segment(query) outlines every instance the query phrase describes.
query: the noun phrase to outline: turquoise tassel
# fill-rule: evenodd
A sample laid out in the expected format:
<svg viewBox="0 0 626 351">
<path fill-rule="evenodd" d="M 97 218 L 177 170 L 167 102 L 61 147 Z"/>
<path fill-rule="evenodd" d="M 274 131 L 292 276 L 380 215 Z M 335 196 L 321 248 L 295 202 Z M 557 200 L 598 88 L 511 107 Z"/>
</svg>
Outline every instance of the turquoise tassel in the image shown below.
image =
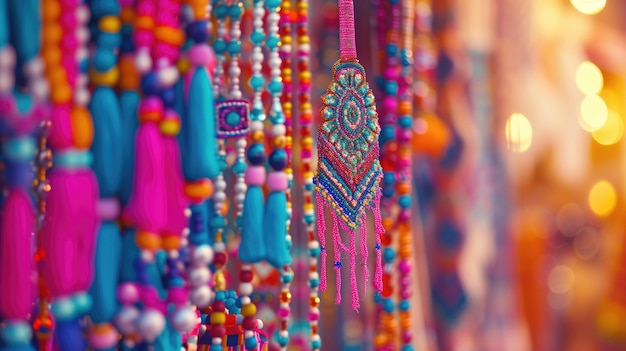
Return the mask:
<svg viewBox="0 0 626 351">
<path fill-rule="evenodd" d="M 94 90 L 89 107 L 90 112 L 91 110 L 94 126 L 94 138 L 92 146 L 93 162 L 92 167 L 97 177 L 100 191 L 100 197 L 105 198 L 112 197 L 116 195 L 122 181 L 123 146 L 119 141 L 122 137 L 121 114 L 115 92 L 109 87 L 99 87 Z"/>
<path fill-rule="evenodd" d="M 183 170 L 185 179 L 192 180 L 207 178 L 215 178 L 220 172 L 217 151 L 216 128 L 213 94 L 213 89 L 209 79 L 209 76 L 205 68 L 197 68 L 193 74 L 188 93 L 188 103 L 186 123 L 183 124 L 182 129 L 185 136 L 185 145 L 183 148 L 186 153 L 183 159 Z"/>
<path fill-rule="evenodd" d="M 140 256 L 140 251 L 135 240 L 135 229 L 129 228 L 124 231 L 122 239 L 122 253 L 120 271 L 120 282 L 137 282 L 138 279 L 135 266 L 135 262 Z"/>
<path fill-rule="evenodd" d="M 90 289 L 90 293 L 94 302 L 90 315 L 92 320 L 95 324 L 106 323 L 111 321 L 118 309 L 118 301 L 116 295 L 116 288 L 119 280 L 120 270 L 122 239 L 117 224 L 113 222 L 103 222 L 100 228 L 97 239 L 97 248 L 95 258 L 95 275 L 94 280 Z"/>
<path fill-rule="evenodd" d="M 206 216 L 207 220 L 208 244 L 212 246 L 213 245 L 215 241 L 215 237 L 213 227 L 211 224 L 216 215 L 214 208 L 214 202 L 212 198 L 209 198 L 205 203 L 207 210 Z"/>
<path fill-rule="evenodd" d="M 175 86 L 176 98 L 174 106 L 174 110 L 177 112 L 180 117 L 181 121 L 181 126 L 189 125 L 189 120 L 186 109 L 185 104 L 184 88 L 183 79 L 179 79 Z M 185 162 L 183 158 L 187 157 L 186 144 L 186 139 L 187 139 L 184 127 L 181 127 L 176 137 L 177 137 L 182 162 Z"/>
<path fill-rule="evenodd" d="M 280 269 L 283 265 L 290 264 L 291 260 L 286 239 L 286 223 L 287 219 L 286 200 L 286 195 L 282 192 L 271 192 L 268 197 L 266 206 L 263 226 L 265 242 L 265 246 L 268 250 L 267 255 L 267 261 L 273 266 Z"/>
<path fill-rule="evenodd" d="M 267 254 L 266 246 L 263 237 L 264 217 L 264 197 L 262 189 L 257 186 L 250 186 L 247 190 L 243 208 L 241 240 L 239 248 L 239 258 L 242 262 L 249 263 L 258 263 L 266 259 Z"/>
<path fill-rule="evenodd" d="M 12 45 L 14 45 L 18 63 L 20 65 L 29 61 L 38 55 L 40 47 L 41 29 L 41 20 L 39 15 L 40 9 L 39 0 L 11 0 L 8 5 L 10 6 L 10 19 L 9 23 L 13 26 L 10 33 Z"/>
<path fill-rule="evenodd" d="M 136 132 L 138 127 L 137 110 L 140 98 L 136 91 L 123 91 L 120 95 L 119 103 L 121 112 L 122 122 L 121 120 L 122 132 L 122 136 L 121 143 L 123 152 L 122 155 L 122 181 L 120 189 L 120 199 L 123 204 L 127 204 L 133 187 L 134 171 L 134 145 Z M 134 270 L 133 266 L 131 261 L 131 268 Z"/>
<path fill-rule="evenodd" d="M 0 2 L 0 47 L 4 47 L 8 44 L 9 40 L 9 24 L 8 20 L 9 16 L 7 12 L 8 12 L 8 7 L 6 1 L 7 0 L 3 0 L 5 1 Z"/>
</svg>

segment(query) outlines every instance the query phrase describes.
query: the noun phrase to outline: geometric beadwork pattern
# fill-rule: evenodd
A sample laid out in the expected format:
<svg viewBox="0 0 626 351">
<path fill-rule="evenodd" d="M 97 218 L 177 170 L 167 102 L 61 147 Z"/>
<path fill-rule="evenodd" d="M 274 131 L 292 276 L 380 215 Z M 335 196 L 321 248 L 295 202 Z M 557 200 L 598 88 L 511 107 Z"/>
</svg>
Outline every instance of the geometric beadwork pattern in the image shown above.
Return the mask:
<svg viewBox="0 0 626 351">
<path fill-rule="evenodd" d="M 216 103 L 217 119 L 217 138 L 231 138 L 245 136 L 249 131 L 249 102 L 246 100 L 224 100 Z"/>
<path fill-rule="evenodd" d="M 382 171 L 379 161 L 379 149 L 378 138 L 380 131 L 374 96 L 367 82 L 364 67 L 355 61 L 340 61 L 333 66 L 333 79 L 326 92 L 322 97 L 321 120 L 318 132 L 318 172 L 315 178 L 316 187 L 327 203 L 334 208 L 338 216 L 351 228 L 355 228 L 366 208 L 371 205 L 379 188 Z"/>
</svg>

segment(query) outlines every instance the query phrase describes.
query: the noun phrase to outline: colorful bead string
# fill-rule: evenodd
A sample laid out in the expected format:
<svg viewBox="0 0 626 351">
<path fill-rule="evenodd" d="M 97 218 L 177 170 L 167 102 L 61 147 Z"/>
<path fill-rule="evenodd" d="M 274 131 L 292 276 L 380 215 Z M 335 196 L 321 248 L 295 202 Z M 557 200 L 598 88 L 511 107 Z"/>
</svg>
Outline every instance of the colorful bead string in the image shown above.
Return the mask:
<svg viewBox="0 0 626 351">
<path fill-rule="evenodd" d="M 396 165 L 397 153 L 396 130 L 398 101 L 399 55 L 398 45 L 400 38 L 400 10 L 399 1 L 392 0 L 387 3 L 378 2 L 377 9 L 378 41 L 382 76 L 378 84 L 384 98 L 380 102 L 379 109 L 381 113 L 381 132 L 379 141 L 381 146 L 381 163 L 383 170 L 382 195 L 382 224 L 386 233 L 381 239 L 384 260 L 383 289 L 381 296 L 377 297 L 379 305 L 380 321 L 375 341 L 376 350 L 383 350 L 393 346 L 396 340 L 394 291 L 392 283 L 393 267 L 396 253 L 392 245 L 396 229 L 394 225 L 393 210 L 393 199 L 395 195 L 396 181 Z"/>
<path fill-rule="evenodd" d="M 313 142 L 311 125 L 313 118 L 311 102 L 310 42 L 308 31 L 308 22 L 309 4 L 307 0 L 296 0 L 295 7 L 296 18 L 295 23 L 297 49 L 296 53 L 297 63 L 296 61 L 298 85 L 298 106 L 301 171 L 304 197 L 303 198 L 303 221 L 308 240 L 307 245 L 309 259 L 308 263 L 309 267 L 308 271 L 309 301 L 308 319 L 310 330 L 310 348 L 315 351 L 321 350 L 321 339 L 318 331 L 320 314 L 319 306 L 320 302 L 319 293 L 319 287 L 320 279 L 318 271 L 318 263 L 321 251 L 320 245 L 315 234 L 316 225 L 313 198 Z"/>
</svg>

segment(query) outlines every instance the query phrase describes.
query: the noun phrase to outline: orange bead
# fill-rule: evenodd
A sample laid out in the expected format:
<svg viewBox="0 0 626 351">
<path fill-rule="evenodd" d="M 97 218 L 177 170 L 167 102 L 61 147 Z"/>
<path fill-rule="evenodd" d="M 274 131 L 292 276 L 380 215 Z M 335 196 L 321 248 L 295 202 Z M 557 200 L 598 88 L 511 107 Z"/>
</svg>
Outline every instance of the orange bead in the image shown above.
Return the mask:
<svg viewBox="0 0 626 351">
<path fill-rule="evenodd" d="M 401 101 L 398 105 L 398 113 L 400 116 L 407 115 L 411 115 L 412 113 L 412 105 L 410 101 Z"/>
<path fill-rule="evenodd" d="M 139 16 L 135 18 L 134 28 L 138 29 L 151 30 L 154 28 L 154 21 L 152 17 L 146 16 Z"/>
<path fill-rule="evenodd" d="M 254 131 L 251 136 L 252 141 L 253 141 L 256 143 L 262 143 L 264 140 L 264 132 L 262 131 Z"/>
<path fill-rule="evenodd" d="M 93 122 L 89 111 L 87 108 L 80 106 L 74 106 L 71 111 L 72 127 L 74 146 L 78 149 L 89 149 L 93 141 Z"/>
<path fill-rule="evenodd" d="M 393 227 L 394 221 L 392 218 L 383 218 L 382 220 L 382 224 L 385 230 L 387 231 L 391 231 L 392 227 Z"/>
<path fill-rule="evenodd" d="M 63 31 L 61 26 L 57 23 L 51 23 L 43 26 L 42 33 L 42 42 L 48 44 L 58 44 L 61 40 L 63 36 Z"/>
<path fill-rule="evenodd" d="M 175 46 L 180 46 L 184 43 L 185 37 L 184 33 L 180 29 L 167 26 L 160 26 L 155 29 L 155 38 L 160 41 Z"/>
<path fill-rule="evenodd" d="M 123 23 L 132 23 L 135 19 L 135 12 L 133 8 L 131 7 L 123 7 L 120 13 L 120 18 Z"/>
<path fill-rule="evenodd" d="M 288 291 L 282 291 L 280 295 L 280 301 L 283 303 L 289 303 L 291 300 L 292 296 L 290 292 Z"/>
<path fill-rule="evenodd" d="M 408 194 L 410 193 L 410 183 L 404 182 L 398 182 L 396 188 L 397 192 L 401 195 Z"/>
<path fill-rule="evenodd" d="M 140 76 L 138 72 L 135 67 L 132 57 L 122 57 L 119 62 L 119 69 L 120 75 L 118 85 L 122 90 L 136 90 L 139 85 L 140 80 Z"/>
<path fill-rule="evenodd" d="M 66 71 L 63 69 L 57 69 L 49 72 L 48 72 L 47 76 L 49 83 L 52 87 L 56 87 L 63 84 L 67 84 L 67 78 Z"/>
<path fill-rule="evenodd" d="M 314 297 L 310 297 L 309 302 L 310 307 L 312 307 L 314 308 L 319 306 L 320 302 L 320 298 L 316 296 Z"/>
<path fill-rule="evenodd" d="M 208 179 L 204 179 L 194 182 L 190 182 L 185 184 L 184 191 L 185 195 L 191 199 L 191 200 L 198 201 L 211 197 L 214 191 L 214 187 L 212 182 Z"/>
<path fill-rule="evenodd" d="M 53 71 L 52 67 L 56 67 L 59 66 L 61 61 L 62 55 L 62 51 L 58 48 L 54 47 L 56 48 L 47 49 L 42 52 L 42 58 L 44 61 L 46 65 L 46 72 L 50 72 Z"/>
<path fill-rule="evenodd" d="M 60 16 L 61 12 L 61 6 L 59 2 L 55 1 L 42 1 L 41 4 L 42 21 L 54 21 Z"/>
<path fill-rule="evenodd" d="M 386 334 L 377 334 L 374 339 L 374 343 L 377 348 L 381 348 L 385 346 L 388 342 L 388 338 Z"/>
<path fill-rule="evenodd" d="M 55 85 L 51 87 L 50 92 L 50 97 L 51 101 L 55 104 L 65 104 L 70 102 L 72 98 L 72 91 L 70 87 L 67 83 L 62 83 L 64 84 Z"/>
<path fill-rule="evenodd" d="M 161 239 L 159 235 L 150 232 L 138 231 L 136 235 L 135 240 L 139 248 L 145 250 L 155 251 L 161 248 Z"/>
<path fill-rule="evenodd" d="M 164 235 L 161 242 L 162 249 L 166 251 L 177 250 L 180 248 L 181 244 L 181 239 L 179 236 L 175 235 Z"/>
</svg>

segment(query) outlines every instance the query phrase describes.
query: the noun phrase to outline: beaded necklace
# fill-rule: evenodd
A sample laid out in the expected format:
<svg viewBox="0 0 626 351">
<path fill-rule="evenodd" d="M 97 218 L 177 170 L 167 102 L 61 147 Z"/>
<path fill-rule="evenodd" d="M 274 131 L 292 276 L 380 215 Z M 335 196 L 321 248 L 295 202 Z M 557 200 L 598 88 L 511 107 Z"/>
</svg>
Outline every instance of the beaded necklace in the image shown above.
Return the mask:
<svg viewBox="0 0 626 351">
<path fill-rule="evenodd" d="M 3 267 L 11 267 L 0 272 L 0 286 L 4 292 L 0 298 L 0 318 L 5 322 L 0 334 L 4 347 L 34 350 L 30 343 L 32 332 L 28 322 L 35 296 L 30 277 L 34 268 L 32 262 L 32 233 L 37 232 L 37 248 L 40 244 L 41 213 L 45 212 L 46 170 L 48 159 L 38 154 L 37 131 L 46 114 L 44 105 L 47 94 L 47 85 L 43 77 L 43 64 L 37 57 L 39 50 L 40 24 L 38 16 L 39 4 L 35 1 L 29 1 L 20 9 L 17 3 L 5 1 L 0 7 L 0 115 L 3 131 L 10 133 L 2 145 L 3 155 L 3 182 L 6 186 L 0 214 L 0 261 Z M 40 341 L 40 347 L 45 347 L 51 330 L 51 321 L 48 315 L 44 280 L 39 278 L 39 293 L 40 297 L 39 314 L 33 325 Z M 30 95 L 18 92 L 15 66 L 22 69 Z M 37 174 L 34 178 L 32 163 L 37 155 Z M 42 262 L 38 249 L 34 257 L 37 263 Z M 41 136 L 40 142 L 45 150 L 45 136 Z M 11 40 L 14 44 L 14 48 L 9 45 Z"/>
<path fill-rule="evenodd" d="M 313 143 L 311 126 L 312 122 L 311 93 L 310 48 L 310 39 L 308 33 L 308 9 L 309 5 L 307 0 L 296 0 L 296 39 L 297 49 L 296 53 L 298 76 L 298 106 L 301 170 L 303 186 L 303 221 L 308 241 L 307 245 L 309 258 L 308 284 L 310 289 L 308 318 L 310 329 L 310 348 L 315 351 L 321 350 L 321 340 L 318 329 L 318 324 L 320 313 L 319 306 L 320 302 L 319 293 L 319 287 L 320 279 L 317 266 L 320 254 L 320 245 L 315 234 L 315 214 L 313 200 L 313 175 L 312 153 Z"/>
<path fill-rule="evenodd" d="M 321 121 L 318 133 L 318 173 L 314 180 L 317 186 L 318 230 L 322 250 L 325 250 L 325 238 L 324 203 L 330 208 L 333 220 L 332 228 L 337 292 L 335 302 L 341 303 L 341 250 L 350 253 L 350 279 L 352 294 L 352 307 L 357 310 L 360 305 L 356 277 L 356 253 L 355 240 L 357 227 L 361 226 L 360 235 L 362 241 L 366 240 L 365 210 L 370 208 L 375 216 L 377 238 L 385 232 L 380 224 L 379 186 L 382 170 L 378 159 L 379 149 L 377 141 L 380 130 L 377 121 L 377 115 L 374 96 L 367 83 L 364 69 L 357 61 L 354 27 L 354 9 L 353 2 L 349 0 L 339 0 L 340 39 L 340 58 L 333 67 L 332 81 L 322 99 Z M 377 254 L 376 270 L 374 284 L 376 290 L 381 291 L 382 276 L 380 262 L 380 254 Z M 350 235 L 349 247 L 342 243 L 339 226 Z M 320 289 L 325 291 L 326 285 L 324 266 L 322 272 Z M 322 251 L 322 261 L 326 258 Z"/>
<path fill-rule="evenodd" d="M 92 325 L 88 338 L 90 345 L 96 350 L 107 350 L 116 346 L 118 341 L 118 332 L 110 322 L 113 318 L 116 311 L 116 283 L 119 278 L 119 270 L 121 251 L 121 234 L 116 221 L 119 217 L 120 207 L 116 198 L 120 188 L 122 172 L 122 145 L 116 142 L 121 138 L 121 114 L 117 97 L 113 88 L 118 80 L 117 54 L 121 25 L 119 17 L 120 8 L 117 1 L 111 0 L 100 2 L 97 7 L 92 1 L 90 5 L 93 32 L 91 36 L 96 44 L 92 57 L 89 78 L 95 89 L 89 107 L 94 123 L 93 163 L 92 167 L 99 181 L 100 197 L 98 204 L 98 214 L 102 222 L 97 235 L 95 259 L 95 273 L 90 292 L 95 303 L 90 313 Z"/>
<path fill-rule="evenodd" d="M 46 254 L 42 264 L 42 272 L 49 287 L 53 303 L 51 308 L 56 320 L 55 337 L 57 346 L 64 350 L 81 350 L 85 348 L 84 340 L 80 337 L 81 329 L 79 321 L 91 308 L 91 299 L 86 292 L 92 281 L 94 273 L 93 257 L 95 248 L 95 239 L 98 226 L 97 208 L 98 192 L 97 180 L 90 166 L 92 159 L 90 148 L 93 138 L 93 126 L 90 112 L 87 108 L 90 98 L 87 75 L 88 61 L 87 43 L 89 39 L 88 23 L 89 15 L 88 6 L 77 1 L 50 1 L 45 10 L 46 31 L 54 37 L 44 49 L 43 57 L 46 64 L 46 74 L 50 85 L 55 87 L 51 92 L 53 107 L 49 140 L 54 155 L 54 165 L 49 174 L 50 191 L 47 197 L 47 211 L 42 230 L 42 246 Z"/>
</svg>

